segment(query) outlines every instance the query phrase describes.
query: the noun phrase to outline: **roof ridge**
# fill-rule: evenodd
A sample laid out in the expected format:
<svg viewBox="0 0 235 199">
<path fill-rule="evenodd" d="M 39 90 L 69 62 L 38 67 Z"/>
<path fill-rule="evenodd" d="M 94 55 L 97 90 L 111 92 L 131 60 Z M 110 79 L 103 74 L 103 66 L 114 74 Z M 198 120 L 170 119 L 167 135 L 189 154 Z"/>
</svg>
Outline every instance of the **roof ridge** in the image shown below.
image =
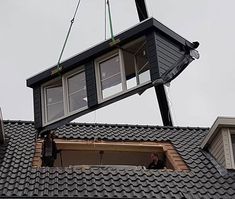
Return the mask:
<svg viewBox="0 0 235 199">
<path fill-rule="evenodd" d="M 26 120 L 3 120 L 4 123 L 21 123 L 34 124 L 34 121 Z"/>
<path fill-rule="evenodd" d="M 84 126 L 82 125 L 89 126 L 105 126 L 116 127 L 133 128 L 152 128 L 157 129 L 155 128 L 162 129 L 180 129 L 199 130 L 199 129 L 203 130 L 207 130 L 210 128 L 206 127 L 193 127 L 185 126 L 187 127 L 179 126 L 164 126 L 156 125 L 138 124 L 127 124 L 103 123 L 88 123 L 84 122 L 82 123 L 74 122 L 70 122 L 70 123 L 63 125 L 66 126 L 71 126 L 69 125 L 75 126 L 73 125 L 80 126 Z M 26 120 L 5 120 L 2 122 L 7 123 L 15 123 L 34 124 L 34 121 Z"/>
<path fill-rule="evenodd" d="M 197 130 L 199 129 L 203 130 L 207 130 L 210 128 L 208 127 L 192 127 L 186 126 L 188 127 L 176 126 L 165 126 L 155 125 L 139 124 L 123 124 L 107 123 L 85 123 L 71 122 L 67 124 L 64 125 L 81 125 L 98 126 L 111 126 L 120 127 L 118 126 L 123 127 L 129 127 L 133 128 L 131 127 L 139 128 L 137 127 L 144 128 L 155 128 L 172 129 L 193 129 Z"/>
</svg>

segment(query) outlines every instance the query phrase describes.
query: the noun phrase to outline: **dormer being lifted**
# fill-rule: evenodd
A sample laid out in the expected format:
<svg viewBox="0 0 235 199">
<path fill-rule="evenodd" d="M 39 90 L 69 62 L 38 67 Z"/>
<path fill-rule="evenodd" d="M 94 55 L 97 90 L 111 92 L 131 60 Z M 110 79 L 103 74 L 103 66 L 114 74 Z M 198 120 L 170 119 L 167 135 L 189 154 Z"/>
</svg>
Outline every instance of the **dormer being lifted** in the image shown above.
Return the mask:
<svg viewBox="0 0 235 199">
<path fill-rule="evenodd" d="M 61 69 L 58 73 L 57 65 L 27 80 L 27 86 L 33 88 L 34 104 L 35 127 L 39 129 L 49 129 L 57 127 L 87 113 L 105 106 L 137 93 L 141 93 L 151 87 L 158 85 L 162 85 L 171 81 L 179 75 L 194 58 L 192 54 L 198 53 L 194 49 L 198 46 L 197 43 L 192 43 L 183 38 L 153 18 L 149 18 L 130 29 L 116 36 L 115 39 L 119 43 L 112 45 L 112 39 L 106 41 L 87 50 L 61 63 Z"/>
</svg>

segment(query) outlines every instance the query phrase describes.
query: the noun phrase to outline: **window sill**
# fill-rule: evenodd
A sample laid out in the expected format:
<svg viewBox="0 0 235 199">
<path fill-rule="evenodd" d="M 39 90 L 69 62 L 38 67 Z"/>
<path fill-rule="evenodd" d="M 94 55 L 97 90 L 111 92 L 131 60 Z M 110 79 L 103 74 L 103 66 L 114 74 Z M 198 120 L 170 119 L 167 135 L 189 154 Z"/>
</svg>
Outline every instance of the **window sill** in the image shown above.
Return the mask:
<svg viewBox="0 0 235 199">
<path fill-rule="evenodd" d="M 99 99 L 98 103 L 100 104 L 107 101 L 111 100 L 122 95 L 135 90 L 146 85 L 150 84 L 151 82 L 151 80 L 150 80 L 146 82 L 138 85 L 130 89 L 119 92 L 116 94 L 109 97 L 103 99 Z"/>
<path fill-rule="evenodd" d="M 64 119 L 70 116 L 83 111 L 89 108 L 87 107 L 89 106 L 86 106 L 82 108 L 71 112 L 68 114 L 64 115 L 64 116 L 57 119 L 49 122 L 45 122 L 44 120 L 43 124 L 43 127 L 45 127 L 49 125 Z"/>
</svg>

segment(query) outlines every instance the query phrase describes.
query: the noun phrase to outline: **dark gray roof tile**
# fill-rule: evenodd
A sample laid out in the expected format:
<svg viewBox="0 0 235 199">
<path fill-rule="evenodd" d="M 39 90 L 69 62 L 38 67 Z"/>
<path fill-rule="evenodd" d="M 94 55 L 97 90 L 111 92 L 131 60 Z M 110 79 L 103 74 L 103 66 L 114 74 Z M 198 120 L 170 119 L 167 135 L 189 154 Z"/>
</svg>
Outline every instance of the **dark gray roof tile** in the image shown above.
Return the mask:
<svg viewBox="0 0 235 199">
<path fill-rule="evenodd" d="M 190 172 L 166 171 L 155 171 L 139 169 L 97 168 L 82 169 L 78 168 L 31 168 L 31 164 L 34 152 L 36 132 L 32 122 L 20 121 L 5 121 L 4 125 L 8 141 L 4 147 L 0 146 L 0 165 L 0 196 L 17 197 L 27 196 L 28 197 L 49 197 L 53 196 L 64 197 L 102 197 L 159 198 L 232 198 L 235 193 L 235 179 L 233 175 L 221 176 L 215 167 L 199 148 L 200 144 L 207 133 L 209 129 L 197 128 L 168 127 L 150 126 L 124 125 L 94 124 L 68 124 L 56 130 L 56 134 L 59 138 L 76 139 L 94 139 L 116 141 L 120 140 L 133 141 L 167 141 L 171 142 L 190 168 Z"/>
</svg>

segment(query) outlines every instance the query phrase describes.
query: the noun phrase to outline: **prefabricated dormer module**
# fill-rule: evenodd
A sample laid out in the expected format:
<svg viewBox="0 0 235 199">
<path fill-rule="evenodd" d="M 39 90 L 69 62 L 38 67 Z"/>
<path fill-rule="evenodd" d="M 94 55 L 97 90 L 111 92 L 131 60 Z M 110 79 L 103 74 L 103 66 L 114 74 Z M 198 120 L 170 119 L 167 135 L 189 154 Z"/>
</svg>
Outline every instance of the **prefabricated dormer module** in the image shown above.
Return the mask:
<svg viewBox="0 0 235 199">
<path fill-rule="evenodd" d="M 61 63 L 59 69 L 57 65 L 32 77 L 27 80 L 27 86 L 33 88 L 35 127 L 38 129 L 49 129 L 57 127 L 87 113 L 105 106 L 137 93 L 141 93 L 147 89 L 156 85 L 168 83 L 178 76 L 198 54 L 195 48 L 199 45 L 196 43 L 191 43 L 162 24 L 153 18 L 145 20 L 133 27 L 115 36 L 115 43 L 111 39 L 103 42 Z"/>
</svg>

